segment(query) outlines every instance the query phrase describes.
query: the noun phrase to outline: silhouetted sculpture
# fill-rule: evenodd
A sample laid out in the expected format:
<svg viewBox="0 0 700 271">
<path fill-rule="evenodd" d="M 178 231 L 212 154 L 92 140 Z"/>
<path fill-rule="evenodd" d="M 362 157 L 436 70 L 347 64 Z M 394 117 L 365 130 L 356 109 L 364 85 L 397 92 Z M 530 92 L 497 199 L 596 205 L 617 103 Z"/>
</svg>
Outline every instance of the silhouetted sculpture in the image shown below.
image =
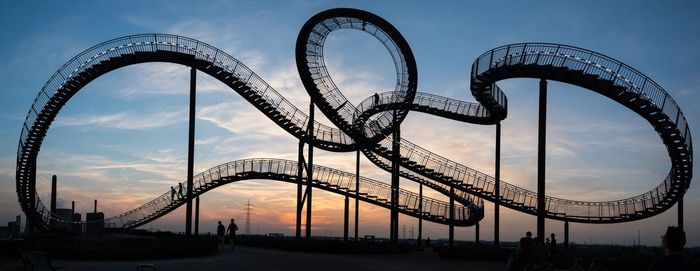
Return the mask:
<svg viewBox="0 0 700 271">
<path fill-rule="evenodd" d="M 664 256 L 653 263 L 650 269 L 652 271 L 672 270 L 677 271 L 694 270 L 698 270 L 698 268 L 691 260 L 684 256 L 684 248 L 686 241 L 686 237 L 684 231 L 677 227 L 669 226 L 666 231 L 666 232 L 662 237 L 662 247 L 664 251 Z"/>
<path fill-rule="evenodd" d="M 234 219 L 231 219 L 230 223 L 227 230 L 231 247 L 231 249 L 234 249 L 235 238 L 236 236 L 236 232 L 238 229 L 237 225 L 234 223 Z"/>
<path fill-rule="evenodd" d="M 555 255 L 556 253 L 557 248 L 557 244 L 556 240 L 555 235 L 554 233 L 551 233 L 551 239 L 549 243 L 549 247 L 550 253 L 551 255 Z"/>
<path fill-rule="evenodd" d="M 221 221 L 218 221 L 217 232 L 217 236 L 219 240 L 220 245 L 223 245 L 224 243 L 224 237 L 226 229 L 224 225 L 223 225 Z"/>
</svg>

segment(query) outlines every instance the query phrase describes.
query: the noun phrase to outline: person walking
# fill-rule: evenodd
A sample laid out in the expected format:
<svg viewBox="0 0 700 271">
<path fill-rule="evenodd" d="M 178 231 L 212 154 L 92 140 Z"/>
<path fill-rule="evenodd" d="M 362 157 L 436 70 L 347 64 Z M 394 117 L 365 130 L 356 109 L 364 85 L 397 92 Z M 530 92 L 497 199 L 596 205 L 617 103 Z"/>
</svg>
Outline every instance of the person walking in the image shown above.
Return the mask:
<svg viewBox="0 0 700 271">
<path fill-rule="evenodd" d="M 219 245 L 222 246 L 223 246 L 224 242 L 224 237 L 226 229 L 225 228 L 221 221 L 218 221 L 217 232 L 217 236 L 219 240 Z"/>
<path fill-rule="evenodd" d="M 182 183 L 177 184 L 179 185 L 178 194 L 180 198 L 183 198 L 184 197 L 183 192 L 183 187 Z"/>
<path fill-rule="evenodd" d="M 234 248 L 236 233 L 235 233 L 238 229 L 237 225 L 235 224 L 234 219 L 231 219 L 230 223 L 227 230 L 232 251 Z"/>
<path fill-rule="evenodd" d="M 175 197 L 176 192 L 173 186 L 171 186 L 171 202 L 173 202 Z"/>
</svg>

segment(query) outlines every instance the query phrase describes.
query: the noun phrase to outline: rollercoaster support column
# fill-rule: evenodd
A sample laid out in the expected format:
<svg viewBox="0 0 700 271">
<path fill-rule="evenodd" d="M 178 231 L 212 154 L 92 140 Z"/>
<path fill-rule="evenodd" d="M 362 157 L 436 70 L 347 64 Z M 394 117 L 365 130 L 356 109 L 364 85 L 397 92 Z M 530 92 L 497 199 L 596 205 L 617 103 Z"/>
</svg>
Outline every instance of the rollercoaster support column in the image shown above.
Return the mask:
<svg viewBox="0 0 700 271">
<path fill-rule="evenodd" d="M 678 221 L 678 227 L 681 229 L 683 229 L 683 197 L 682 195 L 678 201 L 677 209 Z"/>
<path fill-rule="evenodd" d="M 297 195 L 296 218 L 296 228 L 295 237 L 297 241 L 301 241 L 301 232 L 302 214 L 303 204 L 302 200 L 303 186 L 303 153 L 304 143 L 303 139 L 300 139 L 299 144 L 298 150 L 297 187 Z"/>
<path fill-rule="evenodd" d="M 495 160 L 495 186 L 494 217 L 494 246 L 499 248 L 500 236 L 499 234 L 500 230 L 500 168 L 500 164 L 501 142 L 501 126 L 500 121 L 496 124 L 496 137 Z"/>
<path fill-rule="evenodd" d="M 546 131 L 547 98 L 547 82 L 545 79 L 541 79 L 539 85 L 539 110 L 538 133 L 538 158 L 537 203 L 537 234 L 543 241 L 545 234 L 545 177 Z"/>
<path fill-rule="evenodd" d="M 53 213 L 55 213 L 57 206 L 56 208 L 57 194 L 57 176 L 53 174 L 52 179 L 51 194 L 50 211 Z"/>
<path fill-rule="evenodd" d="M 423 204 L 423 183 L 419 184 L 419 205 L 418 230 L 418 234 L 417 243 L 419 248 L 423 247 L 422 246 L 422 224 Z"/>
<path fill-rule="evenodd" d="M 344 241 L 347 242 L 349 238 L 349 234 L 348 236 L 349 230 L 349 197 L 346 193 L 345 197 L 344 206 Z"/>
<path fill-rule="evenodd" d="M 195 199 L 195 203 L 194 220 L 194 235 L 197 236 L 199 235 L 199 217 L 200 211 L 199 213 L 200 207 L 199 209 L 200 203 L 200 199 L 198 195 Z"/>
<path fill-rule="evenodd" d="M 195 129 L 196 92 L 196 69 L 191 66 L 190 91 L 189 116 L 189 129 L 188 152 L 187 184 L 186 205 L 186 236 L 192 236 L 192 203 L 193 195 L 192 191 L 193 187 L 194 153 Z"/>
<path fill-rule="evenodd" d="M 568 253 L 569 247 L 569 222 L 567 221 L 565 221 L 564 228 L 564 245 L 565 251 L 567 251 Z"/>
<path fill-rule="evenodd" d="M 454 185 L 450 185 L 450 191 L 449 196 L 450 194 L 449 209 L 449 247 L 452 248 L 454 244 L 454 214 L 455 204 L 454 200 L 455 196 L 454 189 Z"/>
<path fill-rule="evenodd" d="M 390 227 L 391 243 L 395 245 L 398 244 L 399 215 L 398 212 L 399 190 L 400 149 L 400 127 L 397 121 L 394 124 L 392 151 L 392 168 L 391 191 L 391 204 Z M 397 112 L 393 111 L 395 121 L 397 117 Z"/>
<path fill-rule="evenodd" d="M 314 122 L 314 117 L 315 107 L 313 101 L 310 101 L 309 120 L 307 129 L 308 145 L 307 170 L 307 196 L 306 200 L 307 204 L 306 215 L 306 240 L 309 241 L 311 240 L 312 217 L 312 190 L 313 170 L 312 172 L 313 164 L 313 160 Z"/>
<path fill-rule="evenodd" d="M 354 241 L 357 242 L 359 241 L 359 192 L 360 186 L 359 188 L 360 164 L 360 152 L 359 147 L 356 153 L 356 154 L 356 156 L 355 189 L 355 202 L 354 235 Z"/>
</svg>

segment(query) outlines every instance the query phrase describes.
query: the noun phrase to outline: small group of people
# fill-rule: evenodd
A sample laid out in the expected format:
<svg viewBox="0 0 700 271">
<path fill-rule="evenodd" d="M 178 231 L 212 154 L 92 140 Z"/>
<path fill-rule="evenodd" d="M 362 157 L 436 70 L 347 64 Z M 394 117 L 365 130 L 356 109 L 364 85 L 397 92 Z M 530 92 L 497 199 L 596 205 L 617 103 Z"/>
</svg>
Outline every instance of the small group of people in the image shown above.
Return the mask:
<svg viewBox="0 0 700 271">
<path fill-rule="evenodd" d="M 182 183 L 179 183 L 178 185 L 179 187 L 177 193 L 173 186 L 171 186 L 171 202 L 175 200 L 176 194 L 180 199 L 184 197 L 183 191 L 183 187 Z"/>
<path fill-rule="evenodd" d="M 529 230 L 524 238 L 523 236 L 519 241 L 518 247 L 511 256 L 509 267 L 513 270 L 532 270 L 536 267 L 541 267 L 544 265 L 546 256 L 556 254 L 557 248 L 556 234 L 551 233 L 550 238 L 546 238 L 546 242 L 539 236 L 532 238 L 532 234 Z"/>
<path fill-rule="evenodd" d="M 553 232 L 545 243 L 540 236 L 532 238 L 532 233 L 528 231 L 525 236 L 520 239 L 517 249 L 511 255 L 508 262 L 508 270 L 536 270 L 545 268 L 545 261 L 547 254 L 550 256 L 557 254 L 557 241 Z M 669 226 L 662 238 L 662 248 L 664 252 L 664 256 L 654 261 L 649 270 L 676 270 L 680 271 L 689 270 L 698 270 L 694 263 L 689 258 L 685 257 L 683 253 L 686 242 L 685 232 L 680 227 Z"/>
<path fill-rule="evenodd" d="M 221 221 L 218 221 L 217 232 L 217 238 L 218 236 L 220 246 L 223 246 L 225 241 L 225 235 L 229 234 L 228 235 L 228 240 L 230 243 L 230 247 L 232 251 L 234 248 L 235 243 L 236 231 L 238 230 L 238 226 L 235 224 L 235 220 L 231 218 L 230 223 L 227 228 L 223 225 Z"/>
</svg>

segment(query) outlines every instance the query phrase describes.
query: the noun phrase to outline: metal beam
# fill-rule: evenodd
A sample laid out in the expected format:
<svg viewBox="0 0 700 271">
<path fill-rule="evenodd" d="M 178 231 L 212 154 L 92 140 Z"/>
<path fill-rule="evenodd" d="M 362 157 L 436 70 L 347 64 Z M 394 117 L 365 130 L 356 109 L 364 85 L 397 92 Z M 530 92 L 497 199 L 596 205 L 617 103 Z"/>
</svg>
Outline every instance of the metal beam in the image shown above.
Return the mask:
<svg viewBox="0 0 700 271">
<path fill-rule="evenodd" d="M 303 204 L 302 200 L 303 180 L 303 149 L 304 145 L 303 138 L 299 140 L 298 152 L 297 185 L 297 196 L 296 219 L 296 226 L 295 237 L 297 241 L 301 241 L 301 228 L 302 214 Z"/>
<path fill-rule="evenodd" d="M 539 110 L 538 133 L 538 162 L 537 185 L 537 234 L 543 241 L 545 234 L 545 176 L 546 136 L 546 125 L 547 103 L 547 82 L 545 79 L 541 79 L 539 85 Z"/>
<path fill-rule="evenodd" d="M 200 207 L 199 209 L 200 203 L 200 199 L 198 195 L 195 199 L 195 203 L 194 220 L 194 235 L 197 236 L 199 235 L 199 221 Z"/>
<path fill-rule="evenodd" d="M 423 183 L 419 184 L 419 212 L 420 214 L 418 218 L 418 237 L 417 239 L 418 247 L 422 247 L 422 224 L 423 204 Z"/>
<path fill-rule="evenodd" d="M 189 115 L 189 129 L 188 152 L 187 184 L 186 205 L 186 236 L 192 236 L 192 201 L 193 195 L 192 191 L 193 187 L 194 163 L 194 152 L 195 130 L 196 93 L 196 69 L 191 66 L 190 81 L 190 92 Z"/>
<path fill-rule="evenodd" d="M 568 253 L 569 247 L 569 222 L 567 221 L 565 221 L 564 228 L 564 245 L 565 251 L 567 251 Z"/>
<path fill-rule="evenodd" d="M 394 128 L 392 141 L 392 165 L 391 188 L 391 202 L 390 227 L 391 243 L 395 245 L 398 244 L 399 215 L 398 211 L 399 191 L 400 147 L 400 128 L 398 122 L 394 122 Z M 393 113 L 395 121 L 397 118 L 397 113 L 395 110 Z"/>
<path fill-rule="evenodd" d="M 449 247 L 452 248 L 454 244 L 454 220 L 455 222 L 454 215 L 455 204 L 454 200 L 455 196 L 454 189 L 454 185 L 450 185 L 450 189 L 449 214 Z"/>
<path fill-rule="evenodd" d="M 683 207 L 683 196 L 682 195 L 678 201 L 677 207 L 678 223 L 678 227 L 681 229 L 683 229 L 684 225 L 683 220 L 684 220 Z"/>
<path fill-rule="evenodd" d="M 55 175 L 52 176 L 51 196 L 50 209 L 51 213 L 55 213 L 57 206 L 56 208 L 57 194 L 57 176 Z"/>
<path fill-rule="evenodd" d="M 349 198 L 347 194 L 345 195 L 344 208 L 344 233 L 343 238 L 344 236 L 344 241 L 347 242 L 348 241 L 349 221 Z"/>
<path fill-rule="evenodd" d="M 500 167 L 501 145 L 501 125 L 500 120 L 496 125 L 496 138 L 495 161 L 495 191 L 494 212 L 494 246 L 499 247 L 500 239 L 500 182 Z"/>
<path fill-rule="evenodd" d="M 355 186 L 355 195 L 356 193 L 355 202 L 355 215 L 354 224 L 355 222 L 354 230 L 355 242 L 359 242 L 359 192 L 360 186 L 359 188 L 360 164 L 360 152 L 359 147 L 356 153 L 356 163 Z"/>
<path fill-rule="evenodd" d="M 315 106 L 312 100 L 309 107 L 310 110 L 309 115 L 309 121 L 307 127 L 308 150 L 307 165 L 307 195 L 306 224 L 306 240 L 309 241 L 311 240 L 312 216 L 312 191 L 313 169 L 312 171 L 313 164 L 313 160 L 314 122 L 314 118 Z"/>
</svg>

